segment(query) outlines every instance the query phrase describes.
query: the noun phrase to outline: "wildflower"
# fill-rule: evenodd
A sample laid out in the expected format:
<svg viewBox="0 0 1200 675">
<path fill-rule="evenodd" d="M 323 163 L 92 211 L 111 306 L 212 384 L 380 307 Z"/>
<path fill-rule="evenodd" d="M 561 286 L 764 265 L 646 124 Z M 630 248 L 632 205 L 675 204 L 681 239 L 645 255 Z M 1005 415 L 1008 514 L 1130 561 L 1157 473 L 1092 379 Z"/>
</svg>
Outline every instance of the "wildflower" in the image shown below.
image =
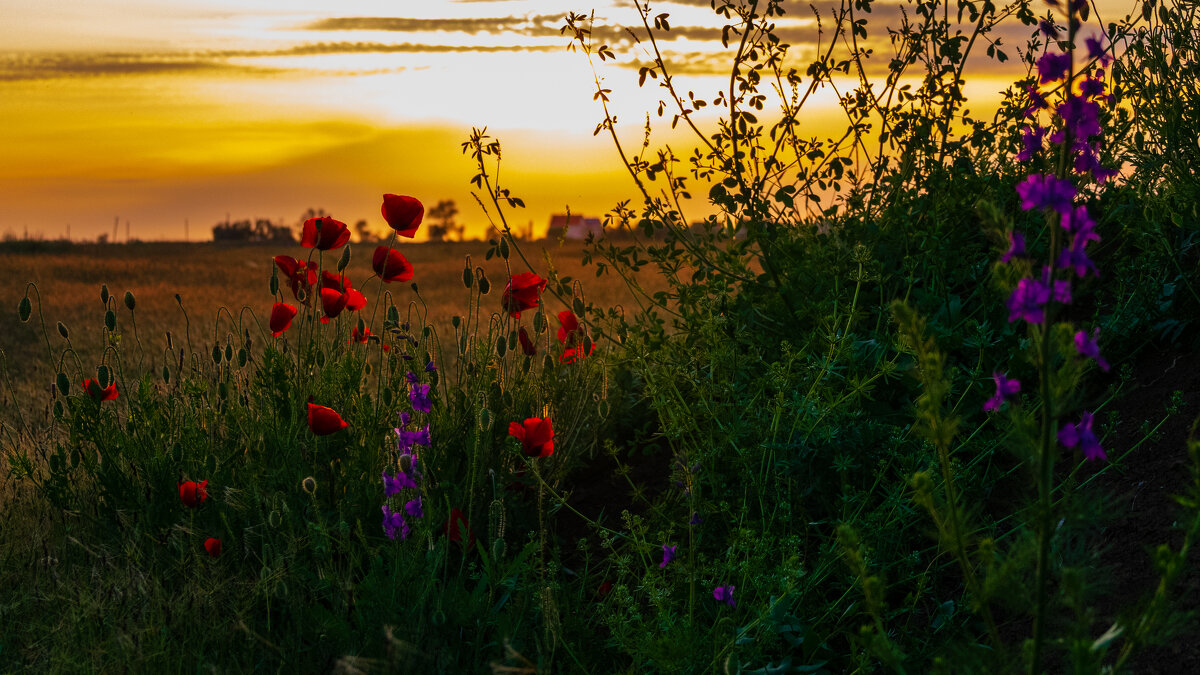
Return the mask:
<svg viewBox="0 0 1200 675">
<path fill-rule="evenodd" d="M 322 288 L 320 291 L 322 305 L 325 316 L 324 320 L 331 318 L 336 318 L 347 306 L 349 298 L 348 294 L 342 292 L 336 289 L 328 288 Z"/>
<path fill-rule="evenodd" d="M 329 250 L 339 248 L 347 243 L 350 237 L 350 232 L 346 224 L 329 217 L 317 217 L 307 219 L 303 225 L 301 241 L 301 245 L 308 248 L 316 248 L 320 250 Z"/>
<path fill-rule="evenodd" d="M 1103 45 L 1103 35 L 1096 37 L 1091 37 L 1085 38 L 1085 43 L 1088 53 L 1088 58 L 1099 61 L 1102 67 L 1106 67 L 1113 61 L 1113 57 L 1107 53 L 1107 51 Z"/>
<path fill-rule="evenodd" d="M 328 435 L 349 427 L 348 423 L 343 420 L 337 412 L 328 407 L 307 403 L 308 423 L 311 431 L 318 436 Z"/>
<path fill-rule="evenodd" d="M 465 549 L 469 549 L 475 544 L 475 535 L 471 530 L 463 513 L 457 508 L 452 508 L 450 516 L 443 525 L 443 530 L 450 541 L 456 542 Z M 467 543 L 463 545 L 463 531 L 465 530 L 467 539 Z"/>
<path fill-rule="evenodd" d="M 563 354 L 559 358 L 559 363 L 566 364 L 570 364 L 591 355 L 595 350 L 596 345 L 592 342 L 587 349 L 582 346 L 572 347 L 565 349 Z"/>
<path fill-rule="evenodd" d="M 372 268 L 384 283 L 412 281 L 414 269 L 407 259 L 397 250 L 384 246 L 379 246 L 375 251 L 372 258 Z"/>
<path fill-rule="evenodd" d="M 414 410 L 425 413 L 430 413 L 432 406 L 432 402 L 429 395 L 430 391 L 430 384 L 413 384 L 410 389 L 410 401 Z"/>
<path fill-rule="evenodd" d="M 733 597 L 735 586 L 731 585 L 726 586 L 717 586 L 713 591 L 713 596 L 716 601 L 726 603 L 732 607 L 736 607 L 736 602 Z"/>
<path fill-rule="evenodd" d="M 582 336 L 583 332 L 580 327 L 578 319 L 574 313 L 570 310 L 564 310 L 557 315 L 560 325 L 556 335 L 559 342 L 565 345 L 570 343 L 572 344 Z"/>
<path fill-rule="evenodd" d="M 1072 201 L 1076 193 L 1076 189 L 1073 184 L 1066 180 L 1060 179 L 1053 175 L 1030 174 L 1027 178 L 1016 186 L 1016 191 L 1021 199 L 1021 209 L 1028 210 L 1049 207 L 1060 213 L 1067 213 L 1071 208 Z"/>
<path fill-rule="evenodd" d="M 986 412 L 991 412 L 996 410 L 1002 405 L 1004 401 L 1009 400 L 1020 392 L 1020 384 L 1019 380 L 1013 379 L 1008 379 L 1002 372 L 994 371 L 993 378 L 996 385 L 996 393 L 984 403 L 983 410 Z"/>
<path fill-rule="evenodd" d="M 613 585 L 610 581 L 606 580 L 598 587 L 597 591 L 597 595 L 602 599 L 606 597 L 611 593 Z"/>
<path fill-rule="evenodd" d="M 347 342 L 347 344 L 366 344 L 372 335 L 370 328 L 365 328 L 363 332 L 360 333 L 358 327 L 354 326 L 352 329 L 350 338 Z"/>
<path fill-rule="evenodd" d="M 1058 432 L 1058 439 L 1066 448 L 1074 448 L 1079 446 L 1087 460 L 1108 459 L 1092 429 L 1094 419 L 1092 412 L 1084 411 L 1078 424 L 1073 425 L 1069 424 L 1064 425 Z"/>
<path fill-rule="evenodd" d="M 1031 86 L 1025 90 L 1030 100 L 1030 106 L 1024 112 L 1024 117 L 1031 117 L 1039 111 L 1049 108 L 1049 103 L 1045 96 L 1036 88 Z"/>
<path fill-rule="evenodd" d="M 538 352 L 535 344 L 530 337 L 525 327 L 521 326 L 518 331 L 518 341 L 524 354 L 528 356 L 533 356 Z"/>
<path fill-rule="evenodd" d="M 659 566 L 661 569 L 666 567 L 668 563 L 676 558 L 677 545 L 675 546 L 663 544 L 662 548 L 663 552 L 663 558 Z"/>
<path fill-rule="evenodd" d="M 1064 128 L 1068 130 L 1075 139 L 1086 139 L 1101 134 L 1101 129 L 1099 118 L 1100 108 L 1098 102 L 1078 96 L 1071 96 L 1057 107 L 1057 111 L 1064 123 Z"/>
<path fill-rule="evenodd" d="M 326 270 L 322 274 L 320 286 L 323 295 L 325 289 L 335 290 L 345 295 L 346 304 L 344 308 L 351 311 L 356 311 L 366 306 L 365 296 L 354 288 L 349 278 Z"/>
<path fill-rule="evenodd" d="M 390 227 L 400 236 L 410 238 L 414 237 L 422 221 L 424 213 L 423 204 L 416 198 L 409 196 L 390 194 L 383 194 L 383 201 L 381 207 L 381 214 Z"/>
<path fill-rule="evenodd" d="M 288 284 L 296 298 L 300 299 L 302 289 L 305 295 L 304 302 L 308 304 L 311 288 L 317 282 L 317 270 L 318 266 L 315 261 L 304 262 L 289 256 L 276 256 L 273 260 L 288 279 Z"/>
<path fill-rule="evenodd" d="M 510 281 L 502 293 L 501 302 L 502 306 L 513 318 L 519 318 L 521 311 L 538 307 L 540 294 L 545 288 L 548 282 L 532 272 L 511 275 Z"/>
<path fill-rule="evenodd" d="M 382 475 L 385 487 L 385 497 L 389 497 L 399 493 L 406 488 L 416 489 L 418 485 L 416 481 L 417 476 L 411 469 L 407 471 L 402 470 L 398 473 L 394 475 L 390 474 L 385 470 Z"/>
<path fill-rule="evenodd" d="M 1058 35 L 1058 31 L 1053 22 L 1048 19 L 1040 19 L 1038 26 L 1039 30 L 1047 39 L 1056 39 Z"/>
<path fill-rule="evenodd" d="M 197 508 L 206 500 L 207 496 L 206 488 L 207 480 L 202 481 L 198 483 L 194 481 L 177 482 L 181 502 L 188 508 Z"/>
<path fill-rule="evenodd" d="M 81 386 L 86 393 L 95 401 L 100 402 L 116 399 L 118 395 L 115 382 L 104 388 L 100 387 L 99 382 L 92 378 L 87 378 L 82 381 Z"/>
<path fill-rule="evenodd" d="M 1037 65 L 1039 76 L 1039 83 L 1044 84 L 1061 79 L 1066 75 L 1071 65 L 1071 55 L 1069 52 L 1055 53 L 1047 51 L 1037 60 Z"/>
<path fill-rule="evenodd" d="M 222 541 L 218 538 L 208 538 L 204 543 L 204 547 L 207 553 L 211 557 L 216 558 L 220 556 L 222 551 Z"/>
<path fill-rule="evenodd" d="M 391 540 L 395 540 L 398 533 L 402 541 L 405 540 L 409 534 L 410 530 L 408 525 L 404 518 L 402 513 L 392 511 L 389 505 L 385 504 L 381 508 L 383 515 L 383 521 L 382 525 L 386 536 Z"/>
<path fill-rule="evenodd" d="M 425 364 L 425 371 L 430 373 L 438 371 L 436 365 L 431 361 Z"/>
<path fill-rule="evenodd" d="M 1050 300 L 1050 289 L 1037 280 L 1030 278 L 1023 278 L 1018 283 L 1007 303 L 1010 312 L 1009 323 L 1020 319 L 1035 324 L 1041 324 L 1045 319 L 1044 305 Z"/>
<path fill-rule="evenodd" d="M 1100 238 L 1094 232 L 1078 233 L 1072 239 L 1070 245 L 1062 250 L 1056 263 L 1057 268 L 1073 270 L 1077 276 L 1082 277 L 1086 276 L 1087 271 L 1091 270 L 1095 275 L 1099 276 L 1098 270 L 1093 262 L 1086 254 L 1084 249 L 1089 241 Z"/>
<path fill-rule="evenodd" d="M 416 499 L 406 502 L 404 508 L 406 513 L 411 516 L 417 518 L 425 517 L 422 506 L 422 499 L 419 495 Z"/>
<path fill-rule="evenodd" d="M 431 444 L 430 427 L 427 423 L 424 427 L 415 431 L 408 431 L 402 428 L 394 428 L 397 435 L 397 446 L 398 452 L 405 453 L 412 449 L 414 445 L 420 445 L 428 448 Z"/>
<path fill-rule="evenodd" d="M 1083 356 L 1095 360 L 1097 364 L 1103 371 L 1108 372 L 1110 369 L 1110 365 L 1101 355 L 1098 346 L 1098 338 L 1099 328 L 1095 328 L 1090 339 L 1084 331 L 1078 331 L 1074 337 L 1074 342 L 1078 353 Z"/>
<path fill-rule="evenodd" d="M 1007 263 L 1014 257 L 1018 258 L 1026 256 L 1026 242 L 1023 234 L 1018 231 L 1013 230 L 1008 233 L 1008 237 L 1010 244 L 1009 248 L 1001 259 L 1001 263 Z"/>
<path fill-rule="evenodd" d="M 701 524 L 703 520 L 698 512 L 693 512 L 688 524 L 694 526 Z"/>
<path fill-rule="evenodd" d="M 553 431 L 550 418 L 527 418 L 523 424 L 515 422 L 510 423 L 509 434 L 521 441 L 523 450 L 526 455 L 532 457 L 550 457 L 553 453 Z"/>
<path fill-rule="evenodd" d="M 1046 128 L 1036 125 L 1032 127 L 1027 126 L 1022 129 L 1022 148 L 1015 157 L 1016 160 L 1022 162 L 1028 161 L 1043 149 L 1043 142 L 1046 131 Z"/>
<path fill-rule="evenodd" d="M 278 337 L 289 328 L 292 320 L 296 316 L 298 309 L 286 303 L 278 302 L 274 303 L 270 317 L 269 324 L 273 337 Z"/>
</svg>

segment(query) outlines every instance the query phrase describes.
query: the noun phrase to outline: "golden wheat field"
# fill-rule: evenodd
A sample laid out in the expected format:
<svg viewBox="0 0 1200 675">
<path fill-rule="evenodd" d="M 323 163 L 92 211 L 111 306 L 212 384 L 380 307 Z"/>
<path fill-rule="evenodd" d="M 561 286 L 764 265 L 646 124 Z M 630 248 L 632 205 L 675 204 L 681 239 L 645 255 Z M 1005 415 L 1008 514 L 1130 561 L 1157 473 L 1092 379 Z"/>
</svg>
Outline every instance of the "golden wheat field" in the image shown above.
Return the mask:
<svg viewBox="0 0 1200 675">
<path fill-rule="evenodd" d="M 258 321 L 265 331 L 273 301 L 269 287 L 274 255 L 305 256 L 310 251 L 297 245 L 148 243 L 127 245 L 48 245 L 35 252 L 0 249 L 0 346 L 7 371 L 0 402 L 7 411 L 19 409 L 36 416 L 49 414 L 59 357 L 69 359 L 65 372 L 75 372 L 75 353 L 61 356 L 68 345 L 56 328 L 62 322 L 84 373 L 95 370 L 103 343 L 105 310 L 100 297 L 102 284 L 116 297 L 117 328 L 123 351 L 140 355 L 140 372 L 156 372 L 162 368 L 168 330 L 179 347 L 190 337 L 193 351 L 203 355 L 216 343 L 241 345 L 242 336 L 234 336 L 236 320 Z M 498 255 L 486 260 L 487 242 L 396 244 L 413 265 L 420 298 L 407 282 L 382 285 L 400 308 L 403 321 L 409 304 L 428 318 L 449 353 L 453 340 L 452 316 L 467 314 L 469 292 L 463 281 L 464 266 L 481 267 L 490 283 L 490 293 L 482 297 L 480 316 L 486 331 L 487 316 L 500 310 L 500 296 L 508 277 L 504 262 Z M 552 263 L 559 276 L 577 279 L 588 302 L 600 307 L 622 305 L 630 315 L 635 306 L 632 294 L 620 278 L 609 273 L 597 278 L 594 267 L 580 264 L 583 243 L 549 240 L 521 244 L 522 252 L 539 275 L 549 277 Z M 381 285 L 371 272 L 370 257 L 376 244 L 355 244 L 346 274 L 369 300 L 363 316 L 369 318 Z M 28 291 L 34 306 L 29 322 L 19 322 L 17 308 L 31 281 L 37 287 Z M 638 280 L 650 294 L 666 286 L 659 276 L 645 269 Z M 543 298 L 551 315 L 569 306 L 570 298 L 561 301 L 548 291 Z M 134 294 L 137 308 L 132 316 L 122 302 L 126 290 Z M 509 261 L 513 273 L 528 271 L 515 251 Z M 326 268 L 336 267 L 339 251 L 323 260 Z M 380 309 L 374 317 L 377 333 L 384 313 Z M 295 303 L 283 283 L 284 299 Z M 251 341 L 261 342 L 260 335 L 252 330 Z M 46 338 L 43 334 L 39 305 L 44 318 Z M 55 363 L 48 363 L 47 352 L 54 354 Z"/>
</svg>

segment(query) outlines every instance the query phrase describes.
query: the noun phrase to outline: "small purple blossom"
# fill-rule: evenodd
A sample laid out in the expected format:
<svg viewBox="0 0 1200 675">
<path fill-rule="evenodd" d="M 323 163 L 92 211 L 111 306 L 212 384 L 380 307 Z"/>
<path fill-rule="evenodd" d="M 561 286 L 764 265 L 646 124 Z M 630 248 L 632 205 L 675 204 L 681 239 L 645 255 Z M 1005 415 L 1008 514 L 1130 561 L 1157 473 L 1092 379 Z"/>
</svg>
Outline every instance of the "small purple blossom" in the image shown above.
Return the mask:
<svg viewBox="0 0 1200 675">
<path fill-rule="evenodd" d="M 1049 39 L 1056 39 L 1058 35 L 1058 31 L 1053 22 L 1048 19 L 1041 19 L 1038 24 L 1039 32 Z"/>
<path fill-rule="evenodd" d="M 668 563 L 676 558 L 677 545 L 668 545 L 664 544 L 662 547 L 663 553 L 663 558 L 659 566 L 661 569 L 666 567 Z"/>
<path fill-rule="evenodd" d="M 411 421 L 411 415 L 407 412 L 400 412 L 399 415 L 401 422 L 400 427 L 406 427 Z"/>
<path fill-rule="evenodd" d="M 1064 102 L 1059 105 L 1057 109 L 1059 116 L 1063 119 L 1065 127 L 1076 139 L 1087 139 L 1100 134 L 1102 130 L 1099 119 L 1100 109 L 1099 104 L 1095 101 L 1072 95 Z"/>
<path fill-rule="evenodd" d="M 404 507 L 405 511 L 408 515 L 416 518 L 420 518 L 424 517 L 424 514 L 422 506 L 422 499 L 419 495 L 417 498 L 406 502 Z"/>
<path fill-rule="evenodd" d="M 1071 209 L 1073 200 L 1076 194 L 1076 188 L 1071 182 L 1052 175 L 1031 174 L 1016 186 L 1016 191 L 1021 200 L 1021 209 L 1028 210 L 1049 207 L 1060 213 L 1066 213 Z"/>
<path fill-rule="evenodd" d="M 1044 305 L 1050 300 L 1050 288 L 1039 281 L 1031 278 L 1023 278 L 1018 283 L 1007 302 L 1007 306 L 1010 312 L 1009 323 L 1019 319 L 1035 324 L 1041 324 L 1045 319 Z"/>
<path fill-rule="evenodd" d="M 1021 258 L 1026 256 L 1026 242 L 1023 234 L 1018 231 L 1014 230 L 1008 233 L 1008 237 L 1010 244 L 1008 249 L 1001 259 L 1001 263 L 1007 263 L 1014 258 Z"/>
<path fill-rule="evenodd" d="M 991 412 L 997 410 L 1006 400 L 1010 400 L 1020 392 L 1020 381 L 1015 379 L 1010 379 L 1004 374 L 996 370 L 993 374 L 993 378 L 996 385 L 996 393 L 984 403 L 983 410 L 986 412 Z"/>
<path fill-rule="evenodd" d="M 1071 56 L 1069 52 L 1063 53 L 1054 53 L 1048 51 L 1041 56 L 1037 62 L 1040 84 L 1046 84 L 1061 79 L 1066 75 L 1071 65 Z"/>
<path fill-rule="evenodd" d="M 405 377 L 408 383 L 415 384 L 419 382 L 419 377 L 414 373 L 410 371 L 405 373 Z"/>
<path fill-rule="evenodd" d="M 1041 110 L 1049 108 L 1049 103 L 1045 96 L 1035 87 L 1029 86 L 1026 91 L 1030 101 L 1030 106 L 1024 112 L 1024 117 L 1031 117 Z"/>
<path fill-rule="evenodd" d="M 1085 43 L 1088 53 L 1088 58 L 1098 60 L 1102 66 L 1106 67 L 1113 61 L 1113 57 L 1107 53 L 1107 51 L 1103 45 L 1103 36 L 1085 38 Z"/>
<path fill-rule="evenodd" d="M 1065 447 L 1070 448 L 1080 447 L 1086 460 L 1108 459 L 1092 429 L 1094 419 L 1092 412 L 1084 411 L 1078 424 L 1073 425 L 1069 424 L 1064 425 L 1058 432 L 1058 439 Z"/>
<path fill-rule="evenodd" d="M 703 520 L 698 512 L 693 512 L 688 524 L 694 526 L 701 524 Z"/>
<path fill-rule="evenodd" d="M 733 597 L 735 586 L 731 585 L 726 586 L 717 586 L 713 591 L 713 598 L 719 602 L 723 602 L 731 606 L 736 608 L 736 602 Z"/>
<path fill-rule="evenodd" d="M 1046 128 L 1039 125 L 1023 127 L 1021 139 L 1023 148 L 1017 153 L 1015 160 L 1022 162 L 1029 161 L 1034 156 L 1042 151 Z"/>
<path fill-rule="evenodd" d="M 433 372 L 437 371 L 436 365 L 431 361 L 425 365 L 425 372 Z"/>
<path fill-rule="evenodd" d="M 409 527 L 404 518 L 402 513 L 392 511 L 389 505 L 385 504 L 382 506 L 383 518 L 383 528 L 386 535 L 389 539 L 395 540 L 398 533 L 402 541 L 406 539 L 409 533 Z"/>
<path fill-rule="evenodd" d="M 407 431 L 401 428 L 393 429 L 397 435 L 397 448 L 399 453 L 405 453 L 409 451 L 417 444 L 428 448 L 431 444 L 430 427 L 428 423 L 423 427 L 415 431 Z"/>
<path fill-rule="evenodd" d="M 1087 271 L 1091 270 L 1098 278 L 1099 272 L 1095 265 L 1083 250 L 1090 238 L 1085 232 L 1074 236 L 1069 247 L 1063 248 L 1055 265 L 1061 269 L 1072 269 L 1078 277 L 1086 276 Z"/>
<path fill-rule="evenodd" d="M 413 384 L 410 390 L 410 399 L 413 409 L 419 412 L 430 413 L 432 406 L 432 402 L 429 396 L 430 388 L 430 384 Z"/>
<path fill-rule="evenodd" d="M 1074 337 L 1074 342 L 1078 353 L 1083 356 L 1095 360 L 1097 364 L 1103 371 L 1108 372 L 1110 369 L 1110 364 L 1104 359 L 1100 353 L 1098 345 L 1098 338 L 1099 328 L 1095 328 L 1090 338 L 1084 331 L 1078 331 Z"/>
<path fill-rule="evenodd" d="M 407 488 L 416 489 L 418 485 L 415 479 L 415 475 L 404 472 L 400 472 L 394 475 L 390 474 L 385 470 L 382 475 L 385 488 L 385 497 L 389 497 L 396 494 Z M 414 474 L 416 470 L 410 469 Z"/>
</svg>

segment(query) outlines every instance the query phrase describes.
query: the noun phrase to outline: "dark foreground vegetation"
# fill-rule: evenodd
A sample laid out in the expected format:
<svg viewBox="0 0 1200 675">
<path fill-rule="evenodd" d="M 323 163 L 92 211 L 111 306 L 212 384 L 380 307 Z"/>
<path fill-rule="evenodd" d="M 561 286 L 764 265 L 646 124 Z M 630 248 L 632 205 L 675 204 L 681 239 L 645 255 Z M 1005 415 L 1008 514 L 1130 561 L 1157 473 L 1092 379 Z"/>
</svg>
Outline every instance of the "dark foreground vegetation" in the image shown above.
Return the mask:
<svg viewBox="0 0 1200 675">
<path fill-rule="evenodd" d="M 825 13 L 818 57 L 800 64 L 771 30 L 782 9 L 776 1 L 714 0 L 731 61 L 729 89 L 703 101 L 673 88 L 671 65 L 656 57 L 640 73 L 645 86 L 662 86 L 664 123 L 695 130 L 695 154 L 621 146 L 599 77 L 596 98 L 637 193 L 610 213 L 609 224 L 642 238 L 590 245 L 583 260 L 630 283 L 636 300 L 618 308 L 588 301 L 586 282 L 553 273 L 506 234 L 482 253 L 507 265 L 500 280 L 468 265 L 461 275 L 466 302 L 447 330 L 435 330 L 398 241 L 421 226 L 415 199 L 387 194 L 381 211 L 396 234 L 370 256 L 373 276 L 352 285 L 343 224 L 324 216 L 307 222 L 302 244 L 277 251 L 270 317 L 231 308 L 153 341 L 136 337 L 137 298 L 104 289 L 105 349 L 86 362 L 29 287 L 11 329 L 40 344 L 58 373 L 46 425 L 13 413 L 0 435 L 8 473 L 0 520 L 0 669 L 49 671 L 630 672 L 860 673 L 889 672 L 1191 672 L 1196 661 L 1192 545 L 1200 525 L 1200 445 L 1195 440 L 1199 303 L 1199 38 L 1194 3 L 1135 3 L 1131 16 L 1099 25 L 1089 6 L 916 2 L 887 31 L 870 23 L 872 2 L 857 0 Z M 970 118 L 961 91 L 968 69 L 984 60 L 1020 60 L 1029 68 L 993 119 Z M 500 232 L 521 200 L 495 179 L 500 143 L 477 130 L 463 146 L 479 164 L 475 183 Z M 810 139 L 799 119 L 811 92 L 836 86 L 847 120 L 846 135 Z M 563 29 L 581 61 L 598 67 L 613 54 L 584 16 L 570 14 Z M 641 5 L 640 49 L 654 56 L 671 19 Z M 696 228 L 685 209 L 699 201 L 716 206 L 707 228 Z M 648 267 L 665 279 L 666 291 L 643 291 L 635 273 Z M 693 120 L 701 104 L 724 111 L 711 130 Z M 1014 24 L 1029 31 L 1024 45 L 996 38 Z"/>
</svg>

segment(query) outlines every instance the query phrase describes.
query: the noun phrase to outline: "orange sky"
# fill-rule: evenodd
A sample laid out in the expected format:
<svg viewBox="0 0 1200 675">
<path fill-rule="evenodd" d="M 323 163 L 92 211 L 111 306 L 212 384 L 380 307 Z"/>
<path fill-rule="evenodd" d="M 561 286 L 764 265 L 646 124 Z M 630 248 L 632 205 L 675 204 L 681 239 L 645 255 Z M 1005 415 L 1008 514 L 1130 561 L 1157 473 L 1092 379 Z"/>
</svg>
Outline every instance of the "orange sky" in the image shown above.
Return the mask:
<svg viewBox="0 0 1200 675">
<path fill-rule="evenodd" d="M 588 11 L 553 0 L 340 0 L 38 0 L 0 0 L 0 145 L 0 234 L 44 236 L 90 239 L 111 231 L 119 217 L 118 240 L 124 240 L 126 220 L 135 239 L 182 239 L 187 220 L 192 240 L 211 238 L 211 226 L 220 220 L 262 217 L 293 223 L 308 207 L 321 207 L 349 224 L 363 217 L 381 228 L 378 206 L 383 192 L 411 194 L 430 204 L 454 198 L 470 234 L 481 235 L 486 221 L 470 194 L 473 166 L 459 151 L 472 126 L 483 127 L 504 143 L 503 183 L 528 205 L 509 221 L 544 231 L 550 213 L 565 210 L 599 216 L 635 192 L 608 139 L 591 135 L 602 114 L 592 99 L 591 73 L 582 55 L 565 51 L 568 40 L 557 33 L 565 10 Z M 716 35 L 725 21 L 702 0 L 655 2 L 654 13 L 669 12 L 673 29 L 667 57 L 688 66 L 676 83 L 709 98 L 728 84 Z M 620 57 L 600 71 L 612 93 L 623 137 L 640 146 L 644 115 L 657 107 L 658 91 L 637 88 L 638 47 L 616 42 Z M 639 22 L 628 1 L 594 0 L 599 36 L 619 40 L 619 26 Z M 813 21 L 800 2 L 777 26 L 796 45 L 797 65 L 812 51 Z M 1012 69 L 969 80 L 973 110 L 986 108 L 1019 70 Z M 814 135 L 828 134 L 839 117 L 831 95 L 820 98 L 806 119 Z M 895 10 L 877 1 L 871 24 L 878 34 Z M 687 142 L 662 122 L 654 142 Z M 1006 35 L 1023 36 L 1027 30 L 1015 25 Z M 1105 21 L 1117 18 L 1118 11 L 1106 9 Z M 1127 4 L 1113 0 L 1101 9 Z"/>
</svg>

